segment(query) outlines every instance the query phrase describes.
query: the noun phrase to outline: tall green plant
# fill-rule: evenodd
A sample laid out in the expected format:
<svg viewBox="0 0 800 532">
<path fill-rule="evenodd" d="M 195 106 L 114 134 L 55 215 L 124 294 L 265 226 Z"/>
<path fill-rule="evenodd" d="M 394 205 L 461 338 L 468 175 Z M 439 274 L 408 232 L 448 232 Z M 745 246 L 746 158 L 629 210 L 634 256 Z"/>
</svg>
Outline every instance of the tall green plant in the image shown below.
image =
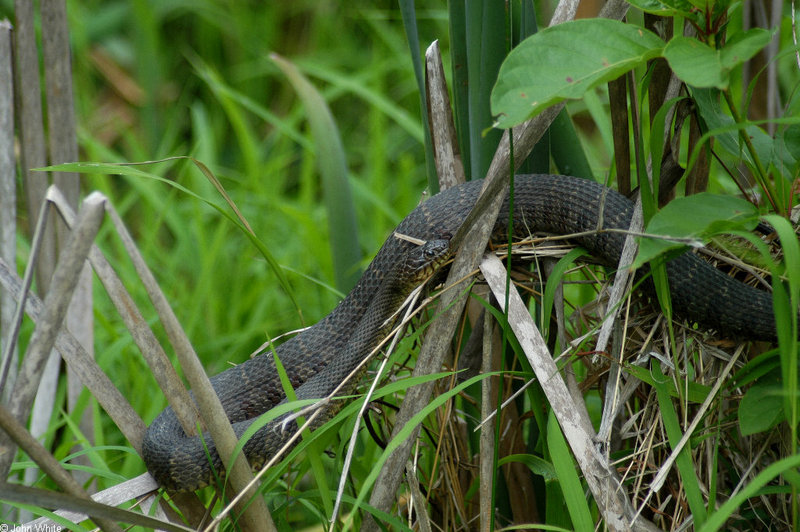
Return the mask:
<svg viewBox="0 0 800 532">
<path fill-rule="evenodd" d="M 746 91 L 747 100 L 740 102 L 732 90 L 741 66 L 766 46 L 775 32 L 758 28 L 738 29 L 730 22 L 741 5 L 726 0 L 706 2 L 662 0 L 637 0 L 630 2 L 644 11 L 664 17 L 665 24 L 687 23 L 690 36 L 679 35 L 666 40 L 636 24 L 599 19 L 580 20 L 545 29 L 524 42 L 511 53 L 502 66 L 491 99 L 497 127 L 507 128 L 519 124 L 559 101 L 580 99 L 605 83 L 634 71 L 640 83 L 630 92 L 630 111 L 635 117 L 633 133 L 637 151 L 636 167 L 645 207 L 646 232 L 707 242 L 718 234 L 752 229 L 758 220 L 758 209 L 742 199 L 708 194 L 679 198 L 658 212 L 660 164 L 674 126 L 677 139 L 681 125 L 665 124 L 665 119 L 679 99 L 669 100 L 655 116 L 650 116 L 651 129 L 643 127 L 642 103 L 652 71 L 647 69 L 648 61 L 663 57 L 677 78 L 685 84 L 687 96 L 694 106 L 703 135 L 685 156 L 683 174 L 688 175 L 702 151 L 712 146 L 722 169 L 753 203 L 779 214 L 765 217 L 780 235 L 786 263 L 775 262 L 761 241 L 750 236 L 770 267 L 778 329 L 778 351 L 780 356 L 782 404 L 786 415 L 771 416 L 768 424 L 756 420 L 753 414 L 760 408 L 755 397 L 742 403 L 739 414 L 749 427 L 759 426 L 762 431 L 782 420 L 788 423 L 791 454 L 797 453 L 797 326 L 798 302 L 795 293 L 797 235 L 790 230 L 786 218 L 796 201 L 796 188 L 800 175 L 799 152 L 795 133 L 800 121 L 792 111 L 798 107 L 796 91 L 790 93 L 786 116 L 776 119 L 777 133 L 771 136 L 763 129 L 764 123 L 748 120 L 746 110 L 754 85 Z M 690 460 L 684 448 L 677 463 L 695 523 L 703 523 L 713 510 L 704 508 Z M 680 245 L 642 238 L 637 264 L 643 264 Z M 676 414 L 663 420 L 673 446 L 682 435 Z M 736 166 L 746 169 L 757 188 L 755 193 L 733 173 Z M 658 395 L 662 413 L 674 412 L 661 383 Z M 798 523 L 793 475 L 786 475 L 792 490 L 792 523 Z M 668 307 L 669 293 L 665 284 L 655 283 L 662 288 L 659 294 L 663 307 Z M 775 387 L 754 387 L 754 394 L 775 393 Z M 678 388 L 682 405 L 688 400 Z M 784 50 L 784 56 L 797 50 Z M 652 172 L 647 164 L 652 157 Z"/>
</svg>

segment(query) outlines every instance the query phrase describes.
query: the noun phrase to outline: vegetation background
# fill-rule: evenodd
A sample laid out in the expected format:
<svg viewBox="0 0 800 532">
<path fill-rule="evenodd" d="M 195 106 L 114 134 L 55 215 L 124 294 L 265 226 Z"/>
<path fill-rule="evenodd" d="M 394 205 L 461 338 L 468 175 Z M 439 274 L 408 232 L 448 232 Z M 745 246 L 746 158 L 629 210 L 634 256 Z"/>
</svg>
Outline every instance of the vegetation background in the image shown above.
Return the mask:
<svg viewBox="0 0 800 532">
<path fill-rule="evenodd" d="M 242 360 L 267 339 L 316 321 L 333 309 L 346 287 L 338 285 L 331 251 L 338 239 L 355 237 L 330 232 L 318 167 L 320 149 L 308 126 L 307 112 L 291 84 L 269 57 L 274 52 L 289 60 L 319 89 L 332 112 L 341 135 L 358 225 L 358 240 L 363 268 L 396 224 L 416 205 L 428 182 L 419 93 L 400 9 L 391 1 L 354 1 L 232 2 L 169 0 L 72 0 L 68 2 L 81 161 L 136 162 L 189 154 L 210 168 L 284 270 L 292 288 L 292 296 L 279 287 L 276 276 L 243 233 L 206 204 L 160 181 L 120 176 L 84 176 L 84 191 L 99 190 L 109 197 L 130 228 L 210 375 Z M 147 423 L 166 406 L 148 370 L 100 287 L 96 289 L 95 330 L 98 361 Z M 596 177 L 612 173 L 613 146 L 605 87 L 568 106 L 589 164 Z M 418 48 L 438 38 L 449 77 L 450 69 L 448 7 L 444 1 L 417 5 Z M 145 168 L 220 204 L 216 190 L 189 161 L 170 161 Z M 101 450 L 94 455 L 102 487 L 145 471 L 137 455 Z M 66 456 L 75 438 L 60 440 L 63 431 L 72 430 L 63 411 L 56 411 L 47 439 L 58 447 L 56 457 Z M 90 403 L 96 422 L 94 444 L 124 445 L 111 422 Z M 124 280 L 136 279 L 114 237 L 105 234 L 101 245 L 116 258 Z M 317 516 L 302 516 L 299 507 L 289 507 L 279 519 L 296 527 L 318 521 Z M 787 67 L 779 69 L 781 87 L 788 95 L 798 84 L 799 74 Z M 711 189 L 732 189 L 722 170 L 712 164 Z M 128 285 L 150 320 L 156 321 L 141 287 Z M 536 3 L 540 22 L 549 20 L 550 2 Z M 0 17 L 14 18 L 11 0 L 1 0 Z M 26 238 L 19 236 L 19 262 L 24 265 L 28 252 Z"/>
<path fill-rule="evenodd" d="M 246 357 L 265 339 L 316 321 L 330 311 L 343 294 L 335 286 L 328 230 L 317 166 L 317 149 L 308 129 L 305 110 L 290 84 L 268 56 L 273 51 L 295 62 L 323 94 L 339 126 L 354 196 L 364 267 L 394 226 L 418 203 L 427 181 L 417 87 L 399 12 L 395 2 L 296 2 L 68 1 L 81 160 L 103 162 L 137 162 L 191 154 L 212 169 L 258 235 L 285 269 L 303 315 L 299 314 L 258 252 L 234 225 L 225 222 L 212 208 L 163 183 L 120 176 L 84 176 L 84 191 L 99 190 L 108 196 L 123 216 L 211 375 Z M 96 312 L 98 356 L 145 419 L 152 419 L 164 405 L 141 391 L 156 387 L 112 310 L 99 307 Z M 220 204 L 221 198 L 203 175 L 190 163 L 171 162 L 145 168 Z M 447 12 L 442 4 L 419 11 L 421 41 L 447 38 Z M 2 16 L 14 17 L 11 2 L 3 2 Z M 20 264 L 28 254 L 24 241 L 20 242 Z M 105 241 L 113 250 L 114 238 Z"/>
</svg>

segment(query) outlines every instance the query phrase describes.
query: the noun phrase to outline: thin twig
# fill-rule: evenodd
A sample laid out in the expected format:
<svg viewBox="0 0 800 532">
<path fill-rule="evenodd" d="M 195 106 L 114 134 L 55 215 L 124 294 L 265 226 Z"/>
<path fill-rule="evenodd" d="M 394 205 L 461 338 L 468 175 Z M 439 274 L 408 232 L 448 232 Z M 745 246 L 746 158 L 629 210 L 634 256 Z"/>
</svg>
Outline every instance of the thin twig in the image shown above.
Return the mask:
<svg viewBox="0 0 800 532">
<path fill-rule="evenodd" d="M 85 199 L 77 221 L 54 272 L 51 287 L 44 299 L 44 304 L 39 323 L 34 331 L 20 370 L 14 385 L 14 389 L 8 405 L 9 410 L 19 420 L 27 419 L 42 375 L 42 370 L 48 359 L 63 324 L 68 306 L 95 236 L 99 230 L 103 215 L 104 200 L 97 195 L 90 195 Z M 0 457 L 0 478 L 6 477 L 15 453 L 12 445 L 8 451 Z"/>
</svg>

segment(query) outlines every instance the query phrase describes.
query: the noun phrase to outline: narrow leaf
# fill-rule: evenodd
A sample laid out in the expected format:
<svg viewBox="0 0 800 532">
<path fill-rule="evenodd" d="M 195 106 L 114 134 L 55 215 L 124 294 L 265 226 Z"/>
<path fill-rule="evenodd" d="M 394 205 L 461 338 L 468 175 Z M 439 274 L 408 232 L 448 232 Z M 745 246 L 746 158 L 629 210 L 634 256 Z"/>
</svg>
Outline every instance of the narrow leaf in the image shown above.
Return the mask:
<svg viewBox="0 0 800 532">
<path fill-rule="evenodd" d="M 89 174 L 96 174 L 123 175 L 128 177 L 149 179 L 161 182 L 209 205 L 230 221 L 245 234 L 256 247 L 270 266 L 298 312 L 301 311 L 292 289 L 279 263 L 272 255 L 268 248 L 251 230 L 244 219 L 227 194 L 223 194 L 230 207 L 235 210 L 236 217 L 219 204 L 196 193 L 173 180 L 167 179 L 156 174 L 138 169 L 138 166 L 153 164 L 178 159 L 187 159 L 199 164 L 196 159 L 181 156 L 167 158 L 159 160 L 136 163 L 91 163 L 87 162 L 67 163 L 34 170 L 74 172 Z M 206 165 L 198 166 L 207 178 L 209 176 L 203 169 Z M 222 193 L 217 181 L 214 185 Z"/>
<path fill-rule="evenodd" d="M 667 434 L 670 448 L 674 449 L 682 438 L 681 426 L 678 414 L 669 395 L 666 383 L 670 379 L 662 373 L 659 361 L 652 364 L 653 376 L 653 385 L 655 389 L 662 421 Z M 705 514 L 703 500 L 696 471 L 693 464 L 690 449 L 685 446 L 680 452 L 675 460 L 675 464 L 684 486 L 688 503 L 697 524 L 701 525 Z"/>
<path fill-rule="evenodd" d="M 273 53 L 271 58 L 287 77 L 294 87 L 306 108 L 308 119 L 317 149 L 318 162 L 322 180 L 326 207 L 328 212 L 330 240 L 337 288 L 345 292 L 349 291 L 355 284 L 360 275 L 358 267 L 361 257 L 355 213 L 344 150 L 338 129 L 329 108 L 320 94 L 292 63 Z"/>
<path fill-rule="evenodd" d="M 534 475 L 540 476 L 546 481 L 558 480 L 554 465 L 546 460 L 533 454 L 514 454 L 505 456 L 499 459 L 497 466 L 500 467 L 508 463 L 521 463 L 527 466 Z"/>
<path fill-rule="evenodd" d="M 559 483 L 575 530 L 589 531 L 594 530 L 594 523 L 591 517 L 591 512 L 579 477 L 576 471 L 575 463 L 555 415 L 551 412 L 548 418 L 547 433 L 547 444 Z"/>
<path fill-rule="evenodd" d="M 141 526 L 147 528 L 171 531 L 191 531 L 192 529 L 121 508 L 110 506 L 64 493 L 0 482 L 0 496 L 5 502 L 24 504 L 40 507 L 55 509 L 65 509 L 97 517 Z M 7 526 L 3 525 L 1 530 L 8 530 Z"/>
</svg>

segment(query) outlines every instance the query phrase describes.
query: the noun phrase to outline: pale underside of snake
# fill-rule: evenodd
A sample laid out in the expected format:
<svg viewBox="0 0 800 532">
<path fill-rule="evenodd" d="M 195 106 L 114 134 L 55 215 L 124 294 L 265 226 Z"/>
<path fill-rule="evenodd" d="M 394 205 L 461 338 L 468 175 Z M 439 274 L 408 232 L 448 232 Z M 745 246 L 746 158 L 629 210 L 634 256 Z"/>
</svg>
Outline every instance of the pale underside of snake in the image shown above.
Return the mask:
<svg viewBox="0 0 800 532">
<path fill-rule="evenodd" d="M 299 400 L 325 397 L 357 367 L 386 332 L 386 321 L 419 281 L 417 276 L 405 273 L 409 255 L 412 262 L 434 258 L 425 267 L 438 266 L 442 252 L 439 241 L 434 250 L 420 250 L 417 245 L 390 236 L 353 289 L 329 315 L 310 328 L 277 347 L 277 355 L 286 370 Z M 562 235 L 581 234 L 573 240 L 606 266 L 617 266 L 625 238 L 624 232 L 607 229 L 628 229 L 634 203 L 616 192 L 590 180 L 554 175 L 515 176 L 513 226 L 516 236 L 523 238 L 535 231 Z M 776 333 L 771 294 L 745 285 L 721 272 L 690 252 L 669 261 L 666 267 L 675 314 L 688 321 L 730 337 L 773 340 Z M 150 472 L 165 489 L 182 491 L 198 489 L 224 473 L 222 462 L 209 435 L 186 437 L 171 407 L 166 409 L 150 424 L 143 443 L 143 457 Z M 211 381 L 239 438 L 255 418 L 285 400 L 272 354 L 262 354 L 215 376 Z M 433 241 L 454 234 L 474 204 L 482 182 L 472 181 L 435 195 L 412 212 L 398 226 L 395 232 L 426 241 Z M 242 448 L 252 467 L 260 467 L 297 429 L 293 421 L 281 430 L 282 417 L 260 428 Z M 507 201 L 499 216 L 494 232 L 501 242 L 506 238 L 509 216 Z M 317 426 L 330 418 L 333 412 L 318 418 Z M 354 383 L 340 394 L 344 394 L 356 387 Z"/>
</svg>

